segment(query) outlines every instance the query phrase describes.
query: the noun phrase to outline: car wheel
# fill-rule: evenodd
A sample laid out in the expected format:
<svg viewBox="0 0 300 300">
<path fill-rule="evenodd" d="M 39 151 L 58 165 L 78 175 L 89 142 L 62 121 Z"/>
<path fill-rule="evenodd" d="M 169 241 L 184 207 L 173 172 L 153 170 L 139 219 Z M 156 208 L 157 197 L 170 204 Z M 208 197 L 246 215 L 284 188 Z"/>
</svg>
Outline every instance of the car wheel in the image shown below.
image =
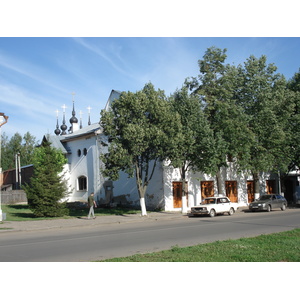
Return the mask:
<svg viewBox="0 0 300 300">
<path fill-rule="evenodd" d="M 286 205 L 284 203 L 281 208 L 282 211 L 286 210 Z"/>
<path fill-rule="evenodd" d="M 216 214 L 214 209 L 211 209 L 210 214 L 209 212 L 210 217 L 214 217 L 215 215 Z"/>
<path fill-rule="evenodd" d="M 267 210 L 267 212 L 270 212 L 271 210 L 271 205 L 268 205 Z"/>
<path fill-rule="evenodd" d="M 230 216 L 234 214 L 234 209 L 232 208 L 231 207 L 228 213 L 229 216 L 230 214 Z"/>
</svg>

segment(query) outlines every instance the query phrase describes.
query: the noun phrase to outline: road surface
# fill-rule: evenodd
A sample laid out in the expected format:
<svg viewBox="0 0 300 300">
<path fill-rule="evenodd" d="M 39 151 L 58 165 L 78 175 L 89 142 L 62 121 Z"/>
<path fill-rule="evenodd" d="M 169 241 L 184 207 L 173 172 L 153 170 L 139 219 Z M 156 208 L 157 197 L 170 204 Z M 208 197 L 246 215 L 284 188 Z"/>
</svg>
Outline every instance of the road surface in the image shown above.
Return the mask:
<svg viewBox="0 0 300 300">
<path fill-rule="evenodd" d="M 12 232 L 0 233 L 0 262 L 70 262 L 102 260 L 107 258 L 127 256 L 139 253 L 152 252 L 167 249 L 175 245 L 182 246 L 192 245 L 220 240 L 248 237 L 300 228 L 300 209 L 289 209 L 283 212 L 279 211 L 250 213 L 250 212 L 237 213 L 232 216 L 201 217 L 191 218 L 184 217 L 177 220 L 167 220 L 151 221 L 123 224 L 109 224 L 88 228 L 76 228 L 48 230 L 28 232 Z"/>
</svg>

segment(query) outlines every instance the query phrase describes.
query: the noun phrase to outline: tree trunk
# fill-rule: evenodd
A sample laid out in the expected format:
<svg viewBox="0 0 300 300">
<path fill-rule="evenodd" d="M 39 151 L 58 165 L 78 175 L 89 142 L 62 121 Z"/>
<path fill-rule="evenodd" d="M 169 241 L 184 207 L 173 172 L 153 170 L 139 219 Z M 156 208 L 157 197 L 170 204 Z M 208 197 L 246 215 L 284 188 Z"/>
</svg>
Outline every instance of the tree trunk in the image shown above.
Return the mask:
<svg viewBox="0 0 300 300">
<path fill-rule="evenodd" d="M 145 199 L 145 195 L 146 187 L 139 187 L 140 204 L 141 210 L 141 215 L 143 216 L 147 216 L 147 213 Z"/>
<path fill-rule="evenodd" d="M 223 194 L 222 183 L 221 178 L 221 174 L 220 169 L 219 169 L 216 175 L 217 187 L 217 195 L 219 195 Z"/>
<path fill-rule="evenodd" d="M 187 207 L 186 196 L 186 168 L 185 164 L 181 167 L 180 171 L 181 175 L 182 187 L 182 214 L 186 214 L 188 209 Z"/>
<path fill-rule="evenodd" d="M 259 192 L 260 188 L 259 179 L 259 174 L 260 173 L 256 172 L 254 174 L 253 172 L 254 188 L 254 198 L 255 200 L 259 198 L 260 194 L 260 190 Z"/>
<path fill-rule="evenodd" d="M 185 178 L 182 182 L 182 214 L 186 214 L 188 211 L 187 203 L 186 198 L 186 183 Z"/>
<path fill-rule="evenodd" d="M 140 199 L 141 213 L 142 216 L 147 216 L 147 214 L 145 202 L 145 198 L 143 197 L 141 198 Z"/>
<path fill-rule="evenodd" d="M 137 187 L 139 194 L 140 200 L 141 214 L 142 216 L 146 216 L 147 214 L 145 200 L 145 193 L 147 188 L 147 184 L 143 185 L 141 170 L 138 164 L 136 164 L 136 181 Z"/>
</svg>

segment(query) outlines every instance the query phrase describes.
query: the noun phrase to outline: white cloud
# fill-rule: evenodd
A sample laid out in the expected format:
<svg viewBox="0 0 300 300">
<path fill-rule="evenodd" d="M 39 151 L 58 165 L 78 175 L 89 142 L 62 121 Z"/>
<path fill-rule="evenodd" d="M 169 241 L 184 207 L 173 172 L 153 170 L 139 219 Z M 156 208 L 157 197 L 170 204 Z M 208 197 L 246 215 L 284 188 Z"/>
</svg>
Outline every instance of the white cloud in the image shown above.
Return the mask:
<svg viewBox="0 0 300 300">
<path fill-rule="evenodd" d="M 98 47 L 87 42 L 84 39 L 80 38 L 73 38 L 73 40 L 90 51 L 94 53 L 99 56 L 107 62 L 118 72 L 129 77 L 132 77 L 131 73 L 128 72 L 124 69 L 119 66 L 123 63 L 119 54 L 115 57 L 118 57 L 119 63 L 115 62 L 113 58 L 112 58 L 109 56 L 115 52 L 110 52 L 110 55 L 105 52 Z"/>
<path fill-rule="evenodd" d="M 25 76 L 33 80 L 60 92 L 65 93 L 66 93 L 66 90 L 57 85 L 52 83 L 55 79 L 54 75 L 51 81 L 51 75 L 50 75 L 48 70 L 44 68 L 42 69 L 39 67 L 35 65 L 31 64 L 27 61 L 25 62 L 15 57 L 11 57 L 7 55 L 0 53 L 0 66 L 1 66 L 14 72 Z"/>
</svg>

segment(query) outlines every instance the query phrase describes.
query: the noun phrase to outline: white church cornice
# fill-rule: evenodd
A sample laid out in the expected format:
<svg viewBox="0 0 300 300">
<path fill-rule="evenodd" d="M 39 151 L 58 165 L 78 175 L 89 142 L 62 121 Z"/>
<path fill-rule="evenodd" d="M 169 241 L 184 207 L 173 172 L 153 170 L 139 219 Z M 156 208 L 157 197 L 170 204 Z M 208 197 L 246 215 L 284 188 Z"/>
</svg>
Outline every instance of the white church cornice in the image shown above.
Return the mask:
<svg viewBox="0 0 300 300">
<path fill-rule="evenodd" d="M 102 129 L 99 124 L 100 123 L 95 123 L 80 129 L 73 133 L 63 136 L 60 137 L 61 142 L 65 142 L 79 139 L 86 138 L 92 136 L 97 135 L 102 133 Z"/>
</svg>

